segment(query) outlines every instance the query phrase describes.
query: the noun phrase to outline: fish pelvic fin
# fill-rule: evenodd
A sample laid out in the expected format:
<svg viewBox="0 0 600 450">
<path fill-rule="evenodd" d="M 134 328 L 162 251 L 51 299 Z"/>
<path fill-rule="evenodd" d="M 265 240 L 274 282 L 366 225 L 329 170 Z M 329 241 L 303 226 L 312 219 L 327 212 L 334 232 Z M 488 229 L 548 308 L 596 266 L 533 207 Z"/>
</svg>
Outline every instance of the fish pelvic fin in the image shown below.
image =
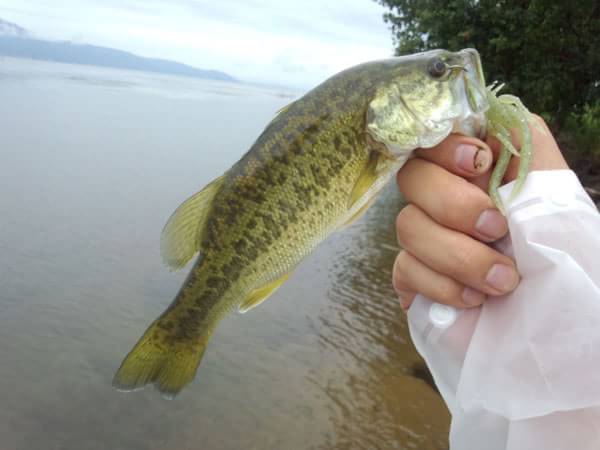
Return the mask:
<svg viewBox="0 0 600 450">
<path fill-rule="evenodd" d="M 121 391 L 131 391 L 138 390 L 149 384 L 153 384 L 165 398 L 172 399 L 188 384 L 193 381 L 210 337 L 210 333 L 200 338 L 180 337 L 171 332 L 168 312 L 165 317 L 161 317 L 150 326 L 135 346 L 125 358 L 115 375 L 112 383 L 115 388 Z"/>
<path fill-rule="evenodd" d="M 203 231 L 214 196 L 223 184 L 224 176 L 220 176 L 210 183 L 200 191 L 189 198 L 176 209 L 167 222 L 161 234 L 161 253 L 164 263 L 173 270 L 183 268 L 199 250 Z"/>
</svg>

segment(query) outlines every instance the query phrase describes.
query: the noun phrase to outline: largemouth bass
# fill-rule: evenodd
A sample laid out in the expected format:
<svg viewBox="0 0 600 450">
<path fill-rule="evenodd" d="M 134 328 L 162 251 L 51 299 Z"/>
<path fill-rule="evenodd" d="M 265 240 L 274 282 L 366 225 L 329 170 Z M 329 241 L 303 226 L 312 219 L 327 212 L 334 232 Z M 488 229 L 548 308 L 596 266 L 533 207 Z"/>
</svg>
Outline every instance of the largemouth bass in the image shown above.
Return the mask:
<svg viewBox="0 0 600 450">
<path fill-rule="evenodd" d="M 261 303 L 283 284 L 298 263 L 331 233 L 352 222 L 366 210 L 386 183 L 408 159 L 415 148 L 435 146 L 452 132 L 481 137 L 485 134 L 490 89 L 486 89 L 478 53 L 467 48 L 459 52 L 439 50 L 362 64 L 337 74 L 279 112 L 244 156 L 229 170 L 182 204 L 169 219 L 162 234 L 161 247 L 163 258 L 170 267 L 181 268 L 198 253 L 198 258 L 175 299 L 162 315 L 153 322 L 122 363 L 114 378 L 113 385 L 122 390 L 133 390 L 152 383 L 167 397 L 172 397 L 193 380 L 211 334 L 221 319 L 233 311 L 245 312 Z"/>
</svg>

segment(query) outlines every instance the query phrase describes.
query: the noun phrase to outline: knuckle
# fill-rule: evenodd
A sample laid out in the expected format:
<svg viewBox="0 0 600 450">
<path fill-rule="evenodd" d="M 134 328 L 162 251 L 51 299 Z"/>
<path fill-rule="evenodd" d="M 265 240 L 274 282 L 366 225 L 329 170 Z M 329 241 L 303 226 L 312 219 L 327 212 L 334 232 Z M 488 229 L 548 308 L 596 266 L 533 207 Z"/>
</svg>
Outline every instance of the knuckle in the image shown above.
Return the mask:
<svg viewBox="0 0 600 450">
<path fill-rule="evenodd" d="M 462 218 L 464 221 L 464 216 L 465 208 L 472 208 L 472 201 L 468 201 L 470 196 L 464 186 L 460 186 L 456 189 L 453 189 L 452 192 L 448 192 L 450 195 L 445 200 L 441 202 L 440 215 L 440 219 L 443 223 L 452 224 L 460 223 Z"/>
<path fill-rule="evenodd" d="M 402 181 L 405 171 L 406 173 L 406 168 L 407 164 L 406 162 L 403 167 L 396 173 L 396 182 L 398 186 L 401 186 Z"/>
<path fill-rule="evenodd" d="M 404 230 L 408 229 L 412 223 L 414 219 L 416 212 L 417 207 L 412 204 L 409 204 L 403 208 L 398 214 L 396 218 L 396 227 L 397 231 Z"/>
<path fill-rule="evenodd" d="M 410 203 L 400 211 L 396 218 L 396 233 L 398 242 L 401 247 L 405 247 L 405 244 L 410 238 L 411 231 L 414 226 L 415 220 L 418 214 L 418 208 Z"/>
<path fill-rule="evenodd" d="M 392 282 L 393 286 L 396 291 L 401 291 L 409 289 L 407 275 L 408 268 L 410 265 L 409 256 L 405 251 L 401 251 L 397 256 L 394 263 L 392 275 Z"/>
<path fill-rule="evenodd" d="M 548 133 L 551 134 L 550 130 L 546 121 L 540 116 L 536 114 L 532 114 L 533 118 L 533 122 L 538 125 L 533 127 L 531 123 L 530 126 L 529 126 L 533 133 L 539 132 L 540 127 Z"/>
<path fill-rule="evenodd" d="M 451 305 L 459 305 L 462 303 L 460 299 L 460 290 L 455 283 L 449 283 L 437 283 L 434 287 L 432 298 L 440 303 Z"/>
<path fill-rule="evenodd" d="M 539 115 L 534 113 L 532 115 L 533 117 L 539 124 L 544 125 L 546 124 L 545 120 Z"/>
<path fill-rule="evenodd" d="M 453 250 L 451 257 L 451 262 L 447 272 L 454 278 L 460 278 L 462 275 L 471 271 L 473 267 L 477 266 L 478 256 L 477 252 L 472 249 L 470 245 L 465 245 L 464 242 L 452 246 Z"/>
<path fill-rule="evenodd" d="M 473 217 L 477 217 L 478 213 L 491 206 L 491 201 L 487 201 L 488 197 L 481 192 L 473 185 L 461 179 L 464 183 L 449 192 L 445 201 L 439 202 L 441 203 L 438 220 L 444 224 L 449 225 L 453 228 L 463 230 L 469 230 L 474 226 L 470 222 Z"/>
<path fill-rule="evenodd" d="M 416 170 L 418 170 L 418 162 L 416 158 L 412 158 L 414 159 L 409 159 L 397 173 L 396 176 L 396 181 L 399 188 L 401 192 L 406 190 L 406 184 L 410 183 L 411 175 Z"/>
</svg>

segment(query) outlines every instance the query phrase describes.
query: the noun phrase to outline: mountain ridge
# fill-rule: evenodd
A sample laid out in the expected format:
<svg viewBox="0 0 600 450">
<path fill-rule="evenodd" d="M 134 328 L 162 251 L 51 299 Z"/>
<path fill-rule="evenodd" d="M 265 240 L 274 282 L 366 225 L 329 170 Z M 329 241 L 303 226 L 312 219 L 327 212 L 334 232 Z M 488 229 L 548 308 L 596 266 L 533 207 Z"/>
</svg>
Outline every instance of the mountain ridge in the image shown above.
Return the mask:
<svg viewBox="0 0 600 450">
<path fill-rule="evenodd" d="M 22 37 L 24 38 L 29 36 L 29 32 L 23 28 L 16 24 L 8 21 L 6 21 L 0 18 L 0 36 L 7 36 Z"/>
<path fill-rule="evenodd" d="M 200 69 L 189 65 L 166 59 L 144 57 L 122 50 L 88 44 L 78 44 L 67 41 L 52 41 L 40 39 L 32 36 L 30 32 L 16 24 L 0 19 L 0 56 L 5 56 L 65 63 L 79 64 L 167 74 L 234 82 L 239 80 L 222 71 L 207 69 Z"/>
</svg>

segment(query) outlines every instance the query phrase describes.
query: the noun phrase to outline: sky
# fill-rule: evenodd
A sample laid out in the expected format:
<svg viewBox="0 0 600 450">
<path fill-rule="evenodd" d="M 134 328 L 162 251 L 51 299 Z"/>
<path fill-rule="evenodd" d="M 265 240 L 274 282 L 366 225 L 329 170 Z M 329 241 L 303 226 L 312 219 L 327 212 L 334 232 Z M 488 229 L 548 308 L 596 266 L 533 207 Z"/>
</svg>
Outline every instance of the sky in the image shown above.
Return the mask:
<svg viewBox="0 0 600 450">
<path fill-rule="evenodd" d="M 391 33 L 382 18 L 385 8 L 371 0 L 46 0 L 0 0 L 0 18 L 20 25 L 39 38 L 72 41 L 116 48 L 143 56 L 170 59 L 200 68 L 222 70 L 237 78 L 245 81 L 302 87 L 311 87 L 343 69 L 362 62 L 391 56 L 393 52 Z"/>
</svg>

